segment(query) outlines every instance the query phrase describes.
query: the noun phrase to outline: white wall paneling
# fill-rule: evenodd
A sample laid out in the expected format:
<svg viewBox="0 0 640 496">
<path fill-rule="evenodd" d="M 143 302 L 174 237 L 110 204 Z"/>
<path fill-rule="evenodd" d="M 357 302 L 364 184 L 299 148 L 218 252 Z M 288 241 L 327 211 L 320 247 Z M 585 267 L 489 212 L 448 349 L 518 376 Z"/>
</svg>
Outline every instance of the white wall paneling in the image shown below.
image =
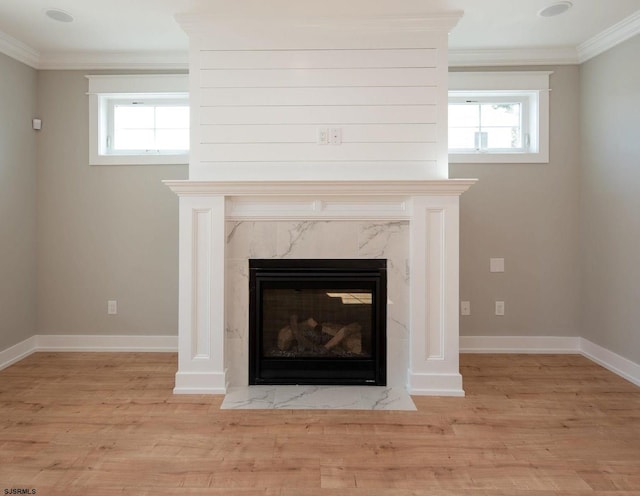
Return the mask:
<svg viewBox="0 0 640 496">
<path fill-rule="evenodd" d="M 314 69 L 339 68 L 343 69 L 362 68 L 408 68 L 425 67 L 432 68 L 437 66 L 437 47 L 424 49 L 407 48 L 403 49 L 379 49 L 365 48 L 349 49 L 344 47 L 333 49 L 305 49 L 295 48 L 271 50 L 263 50 L 254 46 L 254 50 L 209 50 L 204 48 L 199 52 L 202 70 L 251 69 Z M 361 41 L 354 38 L 346 43 L 356 44 Z M 290 40 L 288 44 L 292 44 L 299 40 Z M 390 24 L 389 29 L 394 29 Z"/>
<path fill-rule="evenodd" d="M 288 68 L 282 69 L 204 69 L 201 73 L 201 85 L 202 89 L 217 88 L 255 88 L 256 81 L 260 82 L 262 88 L 349 87 L 430 87 L 436 76 L 436 69 L 432 67 L 404 68 L 338 68 L 312 69 Z"/>
<path fill-rule="evenodd" d="M 203 144 L 266 143 L 304 143 L 315 144 L 319 125 L 305 124 L 290 125 L 277 123 L 270 125 L 212 125 L 202 126 L 200 130 L 201 139 Z M 437 140 L 435 124 L 342 124 L 342 143 L 375 143 L 385 139 L 392 143 L 433 143 Z"/>
<path fill-rule="evenodd" d="M 199 109 L 201 120 L 197 123 L 203 126 L 215 124 L 226 125 L 248 125 L 307 124 L 319 125 L 366 124 L 430 124 L 436 122 L 436 105 L 396 105 L 376 106 L 372 105 L 352 106 L 328 106 L 298 106 L 291 106 L 233 107 L 203 107 Z M 199 110 L 192 108 L 195 113 Z M 314 160 L 313 156 L 308 160 Z"/>
<path fill-rule="evenodd" d="M 356 166 L 366 177 L 368 167 L 375 171 L 378 162 L 387 161 L 406 168 L 398 177 L 412 176 L 416 179 L 441 179 L 447 177 L 447 151 L 446 134 L 436 130 L 437 122 L 446 122 L 447 82 L 447 34 L 457 21 L 459 13 L 410 18 L 340 19 L 265 19 L 258 23 L 253 19 L 219 19 L 185 15 L 177 18 L 191 38 L 190 59 L 192 122 L 196 129 L 191 145 L 199 151 L 191 156 L 190 177 L 198 181 L 223 177 L 239 180 L 268 178 L 288 162 L 306 162 L 314 177 L 341 179 L 345 169 Z M 318 143 L 318 128 L 341 128 L 343 143 L 326 146 Z M 339 171 L 325 166 L 336 161 L 342 165 Z M 230 164 L 244 164 L 234 171 Z M 421 162 L 423 167 L 413 167 L 413 162 Z"/>
<path fill-rule="evenodd" d="M 314 144 L 298 143 L 290 143 L 285 147 L 280 143 L 246 143 L 242 144 L 203 144 L 200 148 L 205 158 L 204 163 L 253 161 L 260 162 L 303 162 L 312 154 L 316 160 L 330 162 L 335 161 L 346 162 L 369 161 L 393 161 L 400 151 L 406 161 L 434 161 L 437 156 L 436 144 L 430 143 L 372 143 L 365 145 L 358 143 L 344 143 L 340 146 L 333 146 L 329 145 L 320 147 Z"/>
</svg>

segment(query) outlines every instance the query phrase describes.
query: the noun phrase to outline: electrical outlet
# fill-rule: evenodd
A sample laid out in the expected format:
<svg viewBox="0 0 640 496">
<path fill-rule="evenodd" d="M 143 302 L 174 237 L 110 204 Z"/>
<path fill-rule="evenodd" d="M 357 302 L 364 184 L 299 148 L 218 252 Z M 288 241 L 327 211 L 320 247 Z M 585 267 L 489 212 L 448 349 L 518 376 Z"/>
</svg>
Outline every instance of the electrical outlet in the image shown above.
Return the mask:
<svg viewBox="0 0 640 496">
<path fill-rule="evenodd" d="M 467 316 L 471 315 L 471 311 L 470 302 L 468 301 L 461 301 L 461 315 L 463 316 Z"/>
<path fill-rule="evenodd" d="M 490 258 L 490 272 L 503 272 L 505 271 L 504 258 Z"/>
<path fill-rule="evenodd" d="M 500 316 L 504 316 L 505 314 L 505 302 L 503 301 L 496 301 L 495 304 L 495 315 Z"/>
<path fill-rule="evenodd" d="M 117 313 L 117 301 L 115 300 L 108 300 L 107 309 L 107 313 L 110 315 L 116 315 Z"/>
<path fill-rule="evenodd" d="M 335 145 L 341 145 L 342 143 L 342 128 L 331 128 L 330 131 L 329 138 L 330 144 Z"/>
</svg>

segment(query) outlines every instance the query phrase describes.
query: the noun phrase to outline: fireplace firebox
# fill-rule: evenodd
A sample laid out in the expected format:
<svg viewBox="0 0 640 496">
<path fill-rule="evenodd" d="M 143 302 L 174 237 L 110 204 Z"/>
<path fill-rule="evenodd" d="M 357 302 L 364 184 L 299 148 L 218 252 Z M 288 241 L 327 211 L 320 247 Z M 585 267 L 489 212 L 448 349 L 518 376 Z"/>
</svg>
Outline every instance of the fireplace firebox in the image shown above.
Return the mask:
<svg viewBox="0 0 640 496">
<path fill-rule="evenodd" d="M 250 259 L 249 264 L 250 281 L 249 316 L 249 383 L 253 385 L 268 384 L 301 384 L 386 385 L 386 306 L 387 302 L 386 259 Z"/>
</svg>

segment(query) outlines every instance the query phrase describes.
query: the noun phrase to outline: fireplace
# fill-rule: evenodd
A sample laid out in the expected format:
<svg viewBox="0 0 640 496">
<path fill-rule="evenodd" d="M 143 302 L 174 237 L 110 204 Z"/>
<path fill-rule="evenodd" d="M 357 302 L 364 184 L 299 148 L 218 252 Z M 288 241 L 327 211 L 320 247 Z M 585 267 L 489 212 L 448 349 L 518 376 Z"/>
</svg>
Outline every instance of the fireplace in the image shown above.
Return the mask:
<svg viewBox="0 0 640 496">
<path fill-rule="evenodd" d="M 462 14 L 458 12 L 416 12 L 409 16 L 398 15 L 396 2 L 383 5 L 377 15 L 359 17 L 347 1 L 326 16 L 324 10 L 306 10 L 300 17 L 273 7 L 259 12 L 228 11 L 228 2 L 210 2 L 209 8 L 176 17 L 190 37 L 190 69 L 191 145 L 188 181 L 166 181 L 179 198 L 179 358 L 174 392 L 184 394 L 225 394 L 229 387 L 244 387 L 260 376 L 249 378 L 248 259 L 387 259 L 388 301 L 386 308 L 386 379 L 382 373 L 385 346 L 368 337 L 360 316 L 314 316 L 296 304 L 275 316 L 270 338 L 263 338 L 258 367 L 260 374 L 275 375 L 279 366 L 304 358 L 303 372 L 321 374 L 310 365 L 335 358 L 327 373 L 342 360 L 360 364 L 378 353 L 378 361 L 360 381 L 373 380 L 406 387 L 411 394 L 464 395 L 458 360 L 458 290 L 459 196 L 476 181 L 448 179 L 447 144 L 447 36 Z M 293 323 L 315 333 L 316 346 L 326 347 L 328 330 L 337 332 L 355 323 L 361 335 L 359 356 L 300 356 L 313 346 L 292 342 L 278 349 L 276 334 Z M 280 290 L 308 292 L 324 301 L 326 293 L 368 294 L 368 290 L 334 280 L 329 289 L 311 281 Z M 353 353 L 359 348 L 357 339 L 350 344 Z M 253 336 L 251 351 L 261 342 Z M 274 355 L 293 352 L 295 357 Z"/>
<path fill-rule="evenodd" d="M 249 384 L 337 384 L 386 385 L 386 259 L 345 259 L 254 259 L 249 261 Z"/>
</svg>

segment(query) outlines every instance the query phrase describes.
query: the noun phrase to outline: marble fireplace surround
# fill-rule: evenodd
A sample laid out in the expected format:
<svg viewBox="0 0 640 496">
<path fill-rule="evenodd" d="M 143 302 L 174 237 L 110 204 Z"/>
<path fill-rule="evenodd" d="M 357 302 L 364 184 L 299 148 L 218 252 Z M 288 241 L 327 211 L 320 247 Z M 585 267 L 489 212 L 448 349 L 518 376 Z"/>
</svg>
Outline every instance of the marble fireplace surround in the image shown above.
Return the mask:
<svg viewBox="0 0 640 496">
<path fill-rule="evenodd" d="M 247 303 L 248 299 L 247 258 L 387 258 L 389 264 L 388 349 L 388 383 L 392 386 L 404 386 L 410 394 L 464 396 L 459 368 L 458 291 L 459 265 L 459 198 L 476 180 L 443 179 L 439 180 L 257 181 L 164 181 L 179 197 L 179 359 L 174 394 L 225 394 L 229 386 L 246 386 L 248 381 Z"/>
</svg>

